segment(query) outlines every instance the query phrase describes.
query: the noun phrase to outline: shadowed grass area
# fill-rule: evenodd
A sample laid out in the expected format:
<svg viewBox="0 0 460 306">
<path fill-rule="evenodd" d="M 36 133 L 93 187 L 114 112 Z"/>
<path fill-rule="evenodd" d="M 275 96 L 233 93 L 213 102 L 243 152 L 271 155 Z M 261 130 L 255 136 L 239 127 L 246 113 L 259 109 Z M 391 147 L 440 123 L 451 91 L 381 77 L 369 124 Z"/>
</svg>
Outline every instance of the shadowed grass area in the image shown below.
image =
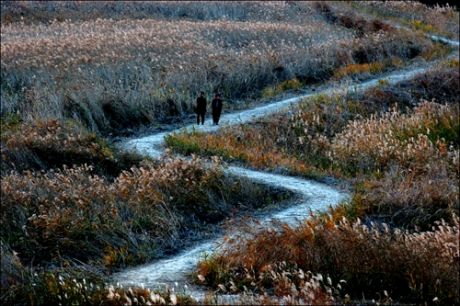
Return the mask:
<svg viewBox="0 0 460 306">
<path fill-rule="evenodd" d="M 37 120 L 33 122 L 24 122 L 16 115 L 2 116 L 1 125 L 1 144 L 2 154 L 1 167 L 3 175 L 12 170 L 20 171 L 27 170 L 45 170 L 56 167 L 88 164 L 92 165 L 96 173 L 113 177 L 117 176 L 121 171 L 139 164 L 144 158 L 137 154 L 124 152 L 117 150 L 105 139 L 89 131 L 82 125 L 72 120 L 61 121 L 57 120 Z"/>
<path fill-rule="evenodd" d="M 2 273 L 1 279 L 2 289 L 2 302 L 8 305 L 103 305 L 121 306 L 129 304 L 142 305 L 163 305 L 167 304 L 184 305 L 196 305 L 195 301 L 186 295 L 167 290 L 161 292 L 139 287 L 135 288 L 124 288 L 107 285 L 97 270 L 89 266 L 72 267 L 64 266 L 51 270 L 35 269 L 22 265 L 16 254 L 2 244 L 1 249 L 2 259 L 1 263 Z"/>
</svg>

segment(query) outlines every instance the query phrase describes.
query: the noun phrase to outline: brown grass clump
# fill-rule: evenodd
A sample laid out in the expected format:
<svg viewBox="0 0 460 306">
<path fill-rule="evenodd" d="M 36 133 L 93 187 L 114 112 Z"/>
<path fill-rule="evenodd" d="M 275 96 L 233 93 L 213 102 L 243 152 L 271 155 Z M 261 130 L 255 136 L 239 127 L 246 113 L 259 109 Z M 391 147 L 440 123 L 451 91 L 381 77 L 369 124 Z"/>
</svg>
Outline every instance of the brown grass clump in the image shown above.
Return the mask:
<svg viewBox="0 0 460 306">
<path fill-rule="evenodd" d="M 459 162 L 455 160 L 455 154 L 450 156 L 448 149 L 450 145 L 459 145 L 458 140 L 460 127 L 458 121 L 459 111 L 458 106 L 441 105 L 436 103 L 425 102 L 417 106 L 412 114 L 404 114 L 395 110 L 385 113 L 381 117 L 373 116 L 365 120 L 357 120 L 350 122 L 343 132 L 336 135 L 331 144 L 331 157 L 334 163 L 342 165 L 349 165 L 352 172 L 381 171 L 387 169 L 390 164 L 395 163 L 407 168 L 419 168 L 429 163 L 429 159 L 452 158 L 453 166 Z"/>
<path fill-rule="evenodd" d="M 383 63 L 375 62 L 376 63 L 362 64 L 351 64 L 346 66 L 339 69 L 334 73 L 334 77 L 338 79 L 351 75 L 356 75 L 366 73 L 374 74 L 380 72 L 384 69 L 384 65 Z"/>
<path fill-rule="evenodd" d="M 211 156 L 218 155 L 228 160 L 244 161 L 257 168 L 277 168 L 281 169 L 286 168 L 294 171 L 294 169 L 300 173 L 308 174 L 310 169 L 309 165 L 305 163 L 300 163 L 296 158 L 292 157 L 280 150 L 275 149 L 272 139 L 260 139 L 254 138 L 253 128 L 248 128 L 242 127 L 238 129 L 238 136 L 236 136 L 234 131 L 224 131 L 217 135 L 196 133 L 171 135 L 166 140 L 167 144 L 179 152 L 187 154 L 193 152 Z"/>
<path fill-rule="evenodd" d="M 261 293 L 272 293 L 278 296 L 311 301 L 316 296 L 318 288 L 324 288 L 329 302 L 333 298 L 340 302 L 355 300 L 397 301 L 405 303 L 420 303 L 436 301 L 447 304 L 459 302 L 460 297 L 458 293 L 459 279 L 459 240 L 458 217 L 451 226 L 441 222 L 432 231 L 420 232 L 409 232 L 393 229 L 384 224 L 364 224 L 358 220 L 353 223 L 345 219 L 338 221 L 328 218 L 322 220 L 314 219 L 307 221 L 295 229 L 285 225 L 279 225 L 272 229 L 260 232 L 247 230 L 243 233 L 244 240 L 235 239 L 219 254 L 200 263 L 197 272 L 206 284 L 213 286 L 222 285 L 235 291 L 241 290 L 245 287 L 251 291 Z M 317 282 L 316 287 L 310 284 L 313 277 Z"/>
<path fill-rule="evenodd" d="M 78 165 L 86 163 L 93 165 L 98 174 L 116 176 L 123 169 L 128 169 L 133 165 L 139 164 L 142 158 L 134 154 L 124 153 L 114 149 L 109 143 L 96 135 L 87 131 L 82 125 L 70 120 L 64 122 L 57 120 L 36 120 L 32 122 L 22 122 L 16 117 L 3 118 L 1 128 L 2 174 L 12 170 L 22 171 L 27 169 L 44 170 L 65 165 Z"/>
</svg>

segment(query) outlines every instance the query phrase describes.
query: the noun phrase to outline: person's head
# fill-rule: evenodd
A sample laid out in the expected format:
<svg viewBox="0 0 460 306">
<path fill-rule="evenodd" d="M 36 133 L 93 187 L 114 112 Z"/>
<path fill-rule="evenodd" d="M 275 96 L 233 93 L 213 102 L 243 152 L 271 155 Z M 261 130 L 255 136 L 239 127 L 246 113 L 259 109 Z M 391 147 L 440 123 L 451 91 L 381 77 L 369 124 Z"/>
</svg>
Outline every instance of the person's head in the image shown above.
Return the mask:
<svg viewBox="0 0 460 306">
<path fill-rule="evenodd" d="M 220 98 L 222 96 L 218 93 L 216 93 L 216 98 Z"/>
<path fill-rule="evenodd" d="M 204 91 L 201 91 L 200 94 L 200 96 L 204 96 L 205 95 Z"/>
</svg>

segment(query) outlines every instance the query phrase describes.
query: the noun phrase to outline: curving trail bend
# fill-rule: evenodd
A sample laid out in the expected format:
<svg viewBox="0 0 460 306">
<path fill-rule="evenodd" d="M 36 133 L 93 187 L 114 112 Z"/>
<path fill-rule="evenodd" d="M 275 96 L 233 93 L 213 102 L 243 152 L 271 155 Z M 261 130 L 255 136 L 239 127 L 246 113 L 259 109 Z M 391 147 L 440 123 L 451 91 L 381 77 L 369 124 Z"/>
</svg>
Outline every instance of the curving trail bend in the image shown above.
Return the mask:
<svg viewBox="0 0 460 306">
<path fill-rule="evenodd" d="M 317 94 L 324 94 L 328 95 L 354 91 L 361 91 L 377 85 L 384 80 L 390 84 L 394 84 L 404 80 L 409 80 L 418 74 L 426 72 L 431 66 L 427 66 L 420 68 L 414 68 L 397 71 L 383 77 L 376 78 L 363 82 L 350 84 L 338 89 L 331 87 L 314 93 L 310 93 L 242 111 L 226 114 L 221 117 L 221 126 L 212 126 L 208 118 L 208 124 L 199 126 L 191 124 L 181 129 L 164 132 L 122 142 L 122 147 L 129 150 L 135 150 L 143 154 L 156 158 L 160 157 L 164 151 L 164 138 L 167 134 L 185 131 L 215 132 L 222 127 L 245 123 L 279 112 L 285 111 L 307 98 Z M 239 167 L 230 166 L 225 170 L 228 174 L 247 178 L 268 185 L 290 190 L 300 195 L 301 199 L 287 208 L 258 218 L 262 226 L 269 226 L 269 220 L 275 219 L 293 225 L 300 220 L 308 217 L 310 211 L 321 211 L 348 198 L 348 194 L 328 185 L 300 178 L 280 175 L 259 171 L 255 171 Z M 141 266 L 128 269 L 113 275 L 113 282 L 126 286 L 133 285 L 154 288 L 180 283 L 186 284 L 188 275 L 205 253 L 211 253 L 217 249 L 223 237 L 218 237 L 213 240 L 205 241 L 174 256 Z M 459 42 L 433 35 L 432 40 L 439 41 L 458 48 Z M 204 292 L 190 286 L 191 292 L 196 296 L 203 296 Z M 458 58 L 458 50 L 450 55 Z"/>
<path fill-rule="evenodd" d="M 247 178 L 268 185 L 284 188 L 292 191 L 301 195 L 301 201 L 297 200 L 295 205 L 292 205 L 285 209 L 269 214 L 263 215 L 258 218 L 261 227 L 265 226 L 269 226 L 271 220 L 276 220 L 287 223 L 294 226 L 298 221 L 307 217 L 310 211 L 319 211 L 347 199 L 348 194 L 321 183 L 294 177 L 285 176 L 250 170 L 243 168 L 230 166 L 226 170 L 228 174 Z M 179 254 L 166 259 L 160 260 L 154 263 L 133 268 L 114 275 L 114 280 L 123 285 L 138 285 L 154 288 L 169 285 L 176 283 L 187 284 L 186 275 L 191 272 L 199 260 L 202 259 L 205 253 L 209 254 L 213 252 L 222 241 L 222 237 L 218 237 L 213 240 L 203 242 L 190 249 L 184 251 Z M 198 290 L 194 290 L 196 294 Z"/>
</svg>

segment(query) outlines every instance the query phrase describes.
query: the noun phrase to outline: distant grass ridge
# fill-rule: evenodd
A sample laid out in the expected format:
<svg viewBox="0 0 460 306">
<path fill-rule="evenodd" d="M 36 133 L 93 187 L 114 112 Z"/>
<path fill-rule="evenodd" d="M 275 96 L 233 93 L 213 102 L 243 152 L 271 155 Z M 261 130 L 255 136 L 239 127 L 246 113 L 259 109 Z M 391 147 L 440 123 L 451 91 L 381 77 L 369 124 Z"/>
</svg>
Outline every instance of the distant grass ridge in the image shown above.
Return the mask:
<svg viewBox="0 0 460 306">
<path fill-rule="evenodd" d="M 101 19 L 83 21 L 58 21 L 25 25 L 17 22 L 2 24 L 2 72 L 1 81 L 2 117 L 17 113 L 23 120 L 46 119 L 76 119 L 91 131 L 106 134 L 128 134 L 140 126 L 180 120 L 193 113 L 194 102 L 198 92 L 204 89 L 210 96 L 217 90 L 224 95 L 227 109 L 238 108 L 243 100 L 271 97 L 281 92 L 330 79 L 335 75 L 347 76 L 353 74 L 336 72 L 350 65 L 384 65 L 379 69 L 370 69 L 362 73 L 378 72 L 395 67 L 389 64 L 395 61 L 401 62 L 429 55 L 443 55 L 437 51 L 440 47 L 419 35 L 382 26 L 378 29 L 363 27 L 345 27 L 327 22 L 310 2 L 289 4 L 281 3 L 242 3 L 210 4 L 210 11 L 227 12 L 229 16 L 241 14 L 241 6 L 249 7 L 250 13 L 242 20 L 203 18 L 193 19 L 201 13 L 193 9 L 192 21 L 180 15 L 185 7 L 197 7 L 195 3 L 181 3 L 141 4 L 151 7 L 154 12 L 171 11 L 171 18 Z M 52 8 L 75 11 L 102 6 L 118 7 L 123 5 L 110 3 L 77 5 L 48 3 L 48 5 L 28 4 L 18 5 L 18 9 L 37 6 L 52 12 Z M 351 24 L 369 22 L 356 15 L 349 15 Z M 285 20 L 281 12 L 293 17 Z M 14 8 L 17 4 L 7 4 L 3 6 Z M 265 14 L 256 14 L 257 10 L 265 10 Z M 126 3 L 127 7 L 133 8 L 132 4 Z"/>
</svg>

